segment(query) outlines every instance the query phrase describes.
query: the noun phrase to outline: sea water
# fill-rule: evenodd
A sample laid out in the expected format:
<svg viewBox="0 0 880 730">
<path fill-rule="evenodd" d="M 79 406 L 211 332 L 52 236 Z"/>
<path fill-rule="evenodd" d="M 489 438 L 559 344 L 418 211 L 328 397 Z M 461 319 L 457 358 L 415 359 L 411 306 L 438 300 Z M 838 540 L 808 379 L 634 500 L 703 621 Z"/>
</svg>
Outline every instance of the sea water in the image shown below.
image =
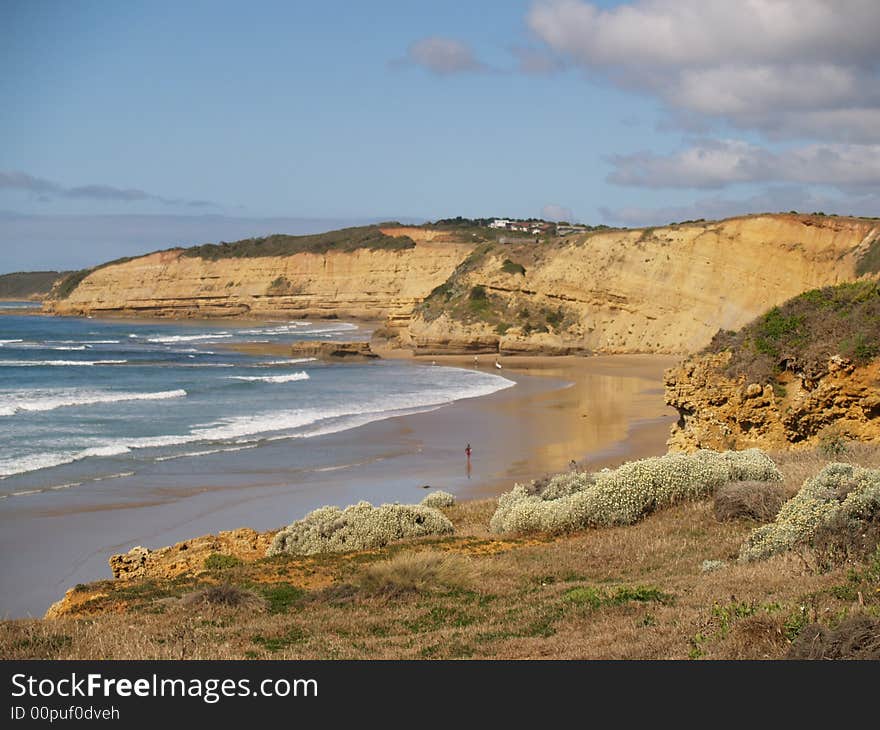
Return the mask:
<svg viewBox="0 0 880 730">
<path fill-rule="evenodd" d="M 235 352 L 229 345 L 245 342 L 282 343 L 300 340 L 365 340 L 370 333 L 352 322 L 299 320 L 252 323 L 191 323 L 59 317 L 20 313 L 24 304 L 2 302 L 0 321 L 0 502 L 50 494 L 108 481 L 123 485 L 159 480 L 164 466 L 173 462 L 176 474 L 187 472 L 187 463 L 247 450 L 258 450 L 281 440 L 291 444 L 284 454 L 288 467 L 308 466 L 313 456 L 308 446 L 310 437 L 351 429 L 373 421 L 437 408 L 456 400 L 485 395 L 514 385 L 498 375 L 467 369 L 385 361 L 365 363 L 328 363 L 309 358 L 253 356 Z M 334 468 L 332 462 L 314 468 Z"/>
</svg>

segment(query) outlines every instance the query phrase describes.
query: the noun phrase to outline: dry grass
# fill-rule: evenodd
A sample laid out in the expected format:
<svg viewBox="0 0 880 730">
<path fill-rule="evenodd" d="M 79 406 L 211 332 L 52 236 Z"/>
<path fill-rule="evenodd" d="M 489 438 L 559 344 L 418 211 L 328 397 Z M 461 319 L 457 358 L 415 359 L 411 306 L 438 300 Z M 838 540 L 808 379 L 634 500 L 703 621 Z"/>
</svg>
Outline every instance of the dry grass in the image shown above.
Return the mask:
<svg viewBox="0 0 880 730">
<path fill-rule="evenodd" d="M 266 610 L 266 601 L 254 592 L 245 590 L 236 586 L 224 583 L 219 585 L 210 586 L 206 588 L 184 596 L 181 600 L 186 606 L 216 606 L 228 608 L 237 608 L 259 612 Z"/>
<path fill-rule="evenodd" d="M 856 615 L 845 620 L 834 630 L 818 624 L 810 624 L 804 628 L 787 653 L 788 659 L 847 659 L 880 660 L 880 619 L 865 615 Z"/>
<path fill-rule="evenodd" d="M 306 558 L 283 556 L 247 562 L 224 571 L 223 581 L 266 602 L 263 611 L 182 597 L 212 589 L 203 576 L 119 585 L 108 582 L 96 586 L 98 612 L 48 621 L 20 620 L 0 622 L 0 656 L 5 658 L 114 659 L 170 658 L 215 659 L 252 658 L 292 659 L 521 658 L 592 659 L 744 659 L 783 658 L 807 625 L 835 626 L 852 613 L 880 617 L 880 566 L 835 567 L 823 573 L 812 569 L 795 553 L 755 563 L 734 564 L 741 544 L 753 525 L 745 521 L 717 522 L 711 501 L 681 504 L 655 514 L 637 525 L 588 530 L 557 538 L 533 536 L 526 540 L 500 540 L 485 527 L 495 507 L 494 499 L 454 505 L 446 512 L 457 528 L 454 537 L 426 538 L 364 553 Z M 827 459 L 801 453 L 779 459 L 787 492 L 820 470 Z M 880 461 L 880 448 L 861 449 L 857 461 L 869 467 Z M 703 574 L 700 564 L 708 558 L 728 561 L 728 567 Z"/>
<path fill-rule="evenodd" d="M 368 565 L 356 578 L 356 586 L 369 595 L 397 596 L 410 592 L 423 593 L 452 588 L 464 589 L 469 586 L 473 577 L 469 560 L 461 555 L 432 551 L 402 552 L 388 560 Z"/>
<path fill-rule="evenodd" d="M 765 522 L 773 521 L 786 499 L 785 489 L 777 482 L 746 481 L 744 482 L 732 482 L 719 488 L 714 497 L 714 513 L 717 520 L 724 521 L 739 519 L 747 519 Z"/>
</svg>

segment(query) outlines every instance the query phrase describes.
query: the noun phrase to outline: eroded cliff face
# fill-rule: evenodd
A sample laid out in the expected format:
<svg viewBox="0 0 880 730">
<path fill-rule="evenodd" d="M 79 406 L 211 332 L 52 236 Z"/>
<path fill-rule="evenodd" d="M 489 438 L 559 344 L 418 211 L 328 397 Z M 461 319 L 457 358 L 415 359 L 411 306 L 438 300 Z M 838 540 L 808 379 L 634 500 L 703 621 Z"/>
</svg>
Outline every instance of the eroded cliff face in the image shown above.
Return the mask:
<svg viewBox="0 0 880 730">
<path fill-rule="evenodd" d="M 509 244 L 468 242 L 468 234 L 410 227 L 385 230 L 390 235 L 408 235 L 417 245 L 408 249 L 294 254 L 284 257 L 204 259 L 181 255 L 180 250 L 157 253 L 92 271 L 65 299 L 49 300 L 46 310 L 62 314 L 114 314 L 160 316 L 328 316 L 385 319 L 398 343 L 420 352 L 580 353 L 685 353 L 702 348 L 719 328 L 736 329 L 771 307 L 803 291 L 856 278 L 858 263 L 880 236 L 877 221 L 818 216 L 760 215 L 709 223 L 682 224 L 663 228 L 583 234 L 541 243 Z M 483 301 L 467 302 L 466 297 L 476 286 L 486 294 Z M 458 301 L 434 294 L 435 288 L 458 293 Z"/>
<path fill-rule="evenodd" d="M 442 283 L 472 248 L 469 244 L 421 241 L 413 249 L 395 250 L 362 249 L 350 252 L 304 253 L 280 257 L 204 259 L 181 255 L 181 250 L 165 251 L 97 269 L 87 276 L 67 298 L 49 300 L 44 308 L 57 314 L 108 314 L 185 317 L 250 316 L 330 316 L 372 319 L 389 317 L 392 321 L 407 321 L 413 307 L 435 287 Z"/>
<path fill-rule="evenodd" d="M 472 317 L 465 306 L 457 319 L 430 312 L 429 302 L 416 313 L 405 336 L 416 350 L 466 349 L 467 343 L 507 351 L 564 351 L 685 353 L 704 347 L 719 328 L 736 329 L 773 306 L 805 290 L 855 279 L 857 262 L 880 235 L 877 222 L 817 216 L 771 215 L 739 218 L 719 222 L 577 236 L 547 245 L 497 247 L 459 277 L 459 288 L 484 287 L 488 302 L 506 315 L 508 326 L 495 324 L 479 311 Z M 518 274 L 506 260 L 522 266 L 526 272 Z"/>
<path fill-rule="evenodd" d="M 703 448 L 718 450 L 747 448 L 782 449 L 801 446 L 810 447 L 839 440 L 880 441 L 880 359 L 860 368 L 838 355 L 830 358 L 825 374 L 816 381 L 787 372 L 775 389 L 771 386 L 728 377 L 724 370 L 731 356 L 729 352 L 691 356 L 679 366 L 668 370 L 665 377 L 666 403 L 679 411 L 679 421 L 674 426 L 667 444 L 672 450 L 687 451 Z"/>
</svg>

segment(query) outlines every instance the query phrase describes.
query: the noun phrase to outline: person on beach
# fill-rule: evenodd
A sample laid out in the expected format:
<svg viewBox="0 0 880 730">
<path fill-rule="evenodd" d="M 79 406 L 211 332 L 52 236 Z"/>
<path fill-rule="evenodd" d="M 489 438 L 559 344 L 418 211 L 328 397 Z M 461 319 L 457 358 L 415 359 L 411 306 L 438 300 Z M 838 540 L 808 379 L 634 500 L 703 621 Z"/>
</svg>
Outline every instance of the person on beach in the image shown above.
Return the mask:
<svg viewBox="0 0 880 730">
<path fill-rule="evenodd" d="M 466 457 L 466 474 L 468 479 L 470 479 L 472 471 L 471 459 L 471 455 L 472 451 L 470 443 L 468 443 L 465 449 Z"/>
</svg>

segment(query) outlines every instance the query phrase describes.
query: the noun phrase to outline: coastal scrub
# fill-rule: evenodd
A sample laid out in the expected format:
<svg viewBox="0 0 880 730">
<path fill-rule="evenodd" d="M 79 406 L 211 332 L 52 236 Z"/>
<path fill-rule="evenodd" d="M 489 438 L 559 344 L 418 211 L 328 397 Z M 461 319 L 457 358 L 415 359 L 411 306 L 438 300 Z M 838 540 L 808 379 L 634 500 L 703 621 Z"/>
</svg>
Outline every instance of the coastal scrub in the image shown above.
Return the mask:
<svg viewBox="0 0 880 730">
<path fill-rule="evenodd" d="M 453 533 L 453 524 L 438 509 L 422 505 L 384 504 L 376 508 L 365 500 L 344 509 L 334 506 L 326 506 L 315 510 L 277 533 L 267 551 L 267 556 L 286 554 L 291 555 L 313 555 L 321 553 L 337 553 L 378 548 L 398 539 Z"/>
<path fill-rule="evenodd" d="M 420 504 L 427 507 L 440 508 L 452 507 L 455 503 L 455 496 L 443 490 L 439 490 L 428 494 L 420 503 Z"/>
<path fill-rule="evenodd" d="M 497 533 L 524 533 L 533 532 L 564 533 L 595 526 L 634 524 L 651 512 L 683 501 L 700 499 L 711 495 L 718 487 L 732 481 L 779 481 L 781 475 L 772 460 L 758 449 L 751 449 L 743 452 L 718 452 L 703 450 L 691 455 L 671 454 L 626 463 L 614 470 L 606 470 L 593 474 L 569 472 L 526 485 L 518 484 L 509 492 L 500 497 L 498 508 L 490 521 L 490 528 Z"/>
<path fill-rule="evenodd" d="M 799 492 L 781 508 L 775 522 L 754 530 L 742 546 L 739 558 L 740 562 L 760 560 L 808 543 L 823 527 L 842 520 L 847 523 L 866 523 L 880 513 L 880 469 L 866 469 L 843 463 L 831 463 L 813 478 L 805 481 Z"/>
</svg>

